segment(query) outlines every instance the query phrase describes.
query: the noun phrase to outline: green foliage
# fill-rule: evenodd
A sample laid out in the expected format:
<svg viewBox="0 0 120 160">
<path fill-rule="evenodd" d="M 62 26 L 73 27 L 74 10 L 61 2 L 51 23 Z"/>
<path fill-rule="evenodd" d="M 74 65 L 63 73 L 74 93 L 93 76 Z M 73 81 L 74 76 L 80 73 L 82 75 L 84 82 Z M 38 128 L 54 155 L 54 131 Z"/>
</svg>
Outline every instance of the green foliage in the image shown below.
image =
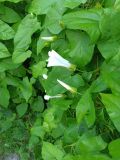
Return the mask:
<svg viewBox="0 0 120 160">
<path fill-rule="evenodd" d="M 9 57 L 11 56 L 8 50 L 4 44 L 2 43 L 0 43 L 0 58 L 4 58 Z"/>
<path fill-rule="evenodd" d="M 8 107 L 10 97 L 9 92 L 6 86 L 1 86 L 0 89 L 0 105 L 1 105 L 6 108 Z"/>
<path fill-rule="evenodd" d="M 120 57 L 120 0 L 30 0 L 0 0 L 0 147 L 0 155 L 7 154 L 13 152 L 17 153 L 22 160 L 112 160 L 120 160 L 120 155 L 119 151 L 120 145 Z M 55 54 L 53 50 L 58 53 Z"/>
<path fill-rule="evenodd" d="M 88 1 L 86 0 L 74 0 L 76 1 L 69 0 L 65 0 L 64 4 L 66 8 L 67 7 L 71 9 L 72 9 L 78 6 L 82 3 L 86 3 Z"/>
<path fill-rule="evenodd" d="M 46 63 L 43 61 L 39 61 L 38 63 L 33 65 L 31 68 L 33 77 L 36 78 L 40 76 L 42 76 L 42 75 L 47 73 L 47 69 L 44 67 L 46 67 Z"/>
<path fill-rule="evenodd" d="M 91 59 L 93 55 L 94 45 L 95 44 L 91 44 L 90 39 L 86 33 L 75 31 L 67 31 L 66 35 L 67 35 L 69 41 L 71 48 L 70 46 L 69 56 L 72 58 L 74 63 L 78 65 L 79 67 L 83 67 L 90 62 Z M 73 37 L 72 39 L 70 38 Z"/>
<path fill-rule="evenodd" d="M 8 7 L 1 4 L 0 5 L 0 19 L 8 23 L 15 23 L 20 21 L 21 19 L 21 18 L 17 12 L 11 8 Z"/>
<path fill-rule="evenodd" d="M 21 117 L 26 113 L 28 106 L 26 103 L 23 103 L 19 104 L 16 108 L 17 112 L 19 116 L 20 117 Z"/>
<path fill-rule="evenodd" d="M 14 38 L 14 34 L 15 34 L 13 29 L 6 23 L 4 21 L 0 20 L 0 40 L 8 40 Z"/>
<path fill-rule="evenodd" d="M 102 10 L 94 9 L 90 9 L 88 10 L 83 10 L 72 12 L 69 13 L 64 15 L 63 18 L 63 23 L 65 26 L 67 28 L 76 30 L 77 29 L 86 31 L 90 36 L 90 37 L 92 41 L 93 42 L 97 40 L 99 38 L 100 34 L 99 26 L 99 22 L 101 18 L 101 14 Z"/>
<path fill-rule="evenodd" d="M 88 123 L 88 127 L 89 127 L 94 124 L 95 120 L 95 109 L 93 101 L 91 96 L 89 92 L 89 90 L 87 90 L 83 95 L 79 102 L 78 103 L 76 109 L 76 116 L 78 123 L 82 123 L 80 122 L 85 118 L 87 125 Z"/>
<path fill-rule="evenodd" d="M 117 140 L 112 141 L 109 145 L 108 147 L 110 155 L 114 158 L 119 158 L 120 156 L 120 152 L 119 154 L 118 149 L 120 146 L 120 139 L 115 139 Z"/>
<path fill-rule="evenodd" d="M 27 103 L 29 99 L 32 95 L 32 85 L 29 81 L 28 77 L 24 77 L 22 82 L 20 86 L 20 89 L 22 94 L 26 101 Z"/>
<path fill-rule="evenodd" d="M 112 94 L 102 94 L 101 93 L 102 101 L 104 104 L 108 113 L 116 128 L 120 131 L 119 116 L 119 112 L 120 110 L 119 109 L 120 105 L 119 107 L 120 101 L 119 96 L 116 96 Z"/>
<path fill-rule="evenodd" d="M 119 13 L 119 12 L 114 9 L 110 9 L 110 8 L 108 9 L 104 9 L 104 11 L 101 17 L 100 28 L 102 34 L 101 35 L 101 39 L 99 43 L 98 42 L 98 47 L 102 55 L 105 59 L 109 59 L 111 57 L 115 55 L 119 52 L 119 38 L 120 32 L 118 28 L 119 23 L 118 22 L 120 18 Z M 117 19 L 115 18 L 116 16 L 117 18 Z"/>
<path fill-rule="evenodd" d="M 37 23 L 37 18 L 32 15 L 27 15 L 21 22 L 16 33 L 16 34 L 14 38 L 14 45 L 15 49 L 14 47 L 13 57 L 12 55 L 13 60 L 15 63 L 19 63 L 23 62 L 28 58 L 31 56 L 31 51 L 29 50 L 27 50 L 31 42 L 31 38 L 32 34 L 40 28 L 40 26 L 38 22 Z"/>
<path fill-rule="evenodd" d="M 35 13 L 37 15 L 46 14 L 51 7 L 56 1 L 57 0 L 51 0 L 47 1 L 41 0 L 33 0 L 30 5 L 28 11 L 31 13 Z"/>
<path fill-rule="evenodd" d="M 48 160 L 46 159 L 52 160 L 54 159 L 58 160 L 62 160 L 63 159 L 64 153 L 56 146 L 52 144 L 47 142 L 43 142 L 42 155 L 43 159 Z"/>
</svg>

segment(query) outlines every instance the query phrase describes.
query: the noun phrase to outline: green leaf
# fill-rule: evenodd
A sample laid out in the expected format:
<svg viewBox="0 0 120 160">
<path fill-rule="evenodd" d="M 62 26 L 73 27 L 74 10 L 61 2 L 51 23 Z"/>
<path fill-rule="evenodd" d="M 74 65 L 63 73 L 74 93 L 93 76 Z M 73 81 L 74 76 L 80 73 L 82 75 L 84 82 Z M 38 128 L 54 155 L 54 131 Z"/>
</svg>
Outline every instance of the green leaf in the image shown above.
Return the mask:
<svg viewBox="0 0 120 160">
<path fill-rule="evenodd" d="M 65 129 L 64 131 L 65 128 L 63 124 L 59 123 L 56 128 L 52 130 L 51 136 L 55 138 L 56 139 L 62 136 L 63 136 Z"/>
<path fill-rule="evenodd" d="M 26 103 L 23 103 L 19 104 L 16 108 L 18 114 L 20 118 L 27 112 L 28 104 Z"/>
<path fill-rule="evenodd" d="M 80 67 L 82 67 L 86 65 L 88 63 L 89 63 L 92 58 L 93 53 L 94 49 L 94 45 L 92 44 L 90 44 L 90 40 L 87 34 L 83 32 L 77 31 L 67 31 L 67 36 L 70 43 L 71 49 L 70 47 L 69 56 L 73 59 L 73 63 L 74 63 Z"/>
<path fill-rule="evenodd" d="M 78 6 L 82 3 L 83 4 L 87 2 L 87 0 L 73 0 L 75 1 L 71 0 L 65 0 L 64 4 L 66 8 L 67 7 L 71 9 L 72 9 Z"/>
<path fill-rule="evenodd" d="M 57 146 L 52 144 L 48 142 L 43 142 L 42 152 L 42 156 L 43 160 L 49 160 L 47 159 L 52 160 L 62 160 L 64 155 L 63 151 L 60 150 Z"/>
<path fill-rule="evenodd" d="M 19 63 L 23 62 L 28 58 L 31 56 L 31 51 L 29 50 L 28 49 L 31 42 L 31 38 L 32 34 L 38 30 L 39 28 L 40 30 L 40 25 L 37 20 L 37 18 L 32 15 L 27 15 L 21 22 L 19 26 L 16 35 L 15 33 L 14 42 L 14 50 L 12 58 L 15 63 Z"/>
<path fill-rule="evenodd" d="M 0 0 L 0 2 L 9 1 L 10 2 L 17 3 L 23 0 Z"/>
<path fill-rule="evenodd" d="M 51 108 L 47 110 L 44 115 L 44 119 L 43 126 L 46 131 L 49 132 L 53 129 L 56 128 L 57 124 L 56 126 L 55 115 L 55 108 Z"/>
<path fill-rule="evenodd" d="M 11 58 L 7 58 L 7 59 L 0 60 L 0 72 L 3 72 L 7 70 L 11 70 L 16 69 L 19 65 L 18 64 L 14 64 Z"/>
<path fill-rule="evenodd" d="M 67 154 L 63 159 L 64 160 L 74 160 L 74 159 L 73 155 L 71 155 Z M 75 156 L 76 160 L 78 160 L 77 157 L 76 158 Z"/>
<path fill-rule="evenodd" d="M 13 38 L 15 33 L 14 34 L 14 30 L 7 24 L 1 20 L 0 21 L 0 40 L 8 40 Z"/>
<path fill-rule="evenodd" d="M 55 51 L 59 51 L 57 52 L 62 54 L 61 55 L 67 59 L 68 59 L 68 54 L 67 54 L 69 46 L 68 40 L 67 40 L 61 37 L 65 37 L 66 36 L 64 31 L 60 33 L 56 40 L 52 43 L 51 42 L 51 47 L 54 48 Z M 74 60 L 71 60 L 71 64 L 72 62 Z"/>
<path fill-rule="evenodd" d="M 95 155 L 91 154 L 85 154 L 83 155 L 79 155 L 71 156 L 73 155 L 67 156 L 63 159 L 66 160 L 110 160 L 112 159 L 107 156 L 102 154 L 93 154 Z"/>
<path fill-rule="evenodd" d="M 36 145 L 37 144 L 39 143 L 39 138 L 36 136 L 31 136 L 29 140 L 29 149 L 33 149 Z"/>
<path fill-rule="evenodd" d="M 42 97 L 39 96 L 35 99 L 34 99 L 31 105 L 31 107 L 33 111 L 42 112 L 44 108 L 44 103 Z"/>
<path fill-rule="evenodd" d="M 51 99 L 50 105 L 51 103 L 52 107 L 58 108 L 59 110 L 63 110 L 63 111 L 67 110 L 70 106 L 72 102 L 71 100 L 63 99 L 53 99 L 52 101 Z M 60 106 L 62 107 L 59 107 Z"/>
<path fill-rule="evenodd" d="M 115 2 L 114 3 L 114 7 L 115 9 L 120 11 L 120 0 L 114 0 Z"/>
<path fill-rule="evenodd" d="M 17 87 L 20 85 L 21 81 L 20 79 L 12 76 L 8 76 L 7 75 L 6 80 L 7 85 L 11 85 Z"/>
<path fill-rule="evenodd" d="M 65 91 L 65 89 L 58 84 L 57 79 L 61 79 L 61 80 L 69 77 L 70 76 L 70 72 L 66 69 L 65 68 L 57 67 L 58 68 L 53 68 L 51 72 L 49 73 L 47 81 L 45 80 L 43 80 L 42 84 L 43 84 L 45 91 L 46 89 L 47 94 L 52 95 L 60 94 L 61 93 Z M 62 72 L 63 74 L 60 73 Z"/>
<path fill-rule="evenodd" d="M 70 125 L 64 129 L 64 134 L 63 139 L 64 143 L 69 144 L 71 144 L 77 141 L 78 141 L 79 137 L 79 127 L 75 120 L 73 119 L 72 118 L 70 122 L 70 120 L 67 121 L 67 125 Z"/>
<path fill-rule="evenodd" d="M 112 91 L 115 95 L 119 95 L 120 93 L 120 79 L 119 81 L 120 77 L 119 62 L 119 58 L 117 55 L 115 59 L 113 59 L 112 58 L 109 64 L 104 63 L 101 70 L 101 74 L 104 81 L 107 85 Z M 116 61 L 116 58 L 118 58 L 117 59 Z"/>
<path fill-rule="evenodd" d="M 19 15 L 18 16 L 17 11 L 16 13 L 13 9 L 0 4 L 0 19 L 4 21 L 4 22 L 11 23 L 15 23 L 20 21 L 21 19 Z"/>
<path fill-rule="evenodd" d="M 60 23 L 60 22 L 62 18 L 62 15 L 64 11 L 64 8 L 61 7 L 63 3 L 63 0 L 58 0 L 60 1 L 56 2 L 55 5 L 52 6 L 47 13 L 45 21 L 45 28 L 47 28 L 52 34 L 56 34 L 60 33 L 60 30 L 61 32 L 63 28 Z M 58 2 L 59 2 L 61 3 L 59 4 Z"/>
<path fill-rule="evenodd" d="M 120 156 L 120 153 L 118 149 L 119 147 L 120 149 L 120 139 L 115 139 L 117 140 L 113 140 L 112 143 L 111 141 L 108 147 L 110 155 L 114 158 L 118 158 L 119 160 Z"/>
<path fill-rule="evenodd" d="M 114 67 L 119 67 L 120 63 L 120 51 L 118 51 L 118 52 L 114 57 L 113 55 L 111 59 L 110 59 L 108 64 L 111 69 L 114 65 Z"/>
<path fill-rule="evenodd" d="M 120 31 L 118 25 L 119 27 L 120 21 L 120 13 L 114 9 L 113 9 L 107 8 L 109 9 L 104 9 L 104 11 L 101 17 L 100 26 L 99 26 L 101 33 L 101 37 L 98 43 L 98 48 L 100 51 L 102 55 L 105 59 L 108 59 L 112 57 L 118 53 L 120 49 Z"/>
<path fill-rule="evenodd" d="M 6 120 L 2 121 L 1 125 L 0 123 L 0 129 L 1 127 L 0 133 L 7 131 L 10 127 L 11 129 L 12 123 L 9 119 Z"/>
<path fill-rule="evenodd" d="M 107 86 L 102 76 L 99 76 L 96 80 L 95 79 L 90 87 L 91 92 L 94 93 L 98 93 L 103 91 L 107 89 Z"/>
<path fill-rule="evenodd" d="M 45 29 L 45 30 L 42 31 L 37 42 L 37 55 L 39 55 L 44 47 L 46 47 L 50 44 L 45 42 L 47 41 L 41 39 L 41 37 L 45 37 L 52 36 L 49 31 Z"/>
<path fill-rule="evenodd" d="M 10 70 L 9 72 L 12 76 L 21 77 L 25 77 L 26 75 L 26 69 L 23 65 L 17 64 L 18 67 L 13 70 Z M 15 65 L 14 62 L 13 64 Z"/>
<path fill-rule="evenodd" d="M 41 0 L 33 0 L 30 5 L 28 11 L 29 9 L 29 13 L 35 13 L 37 15 L 46 14 L 51 7 L 56 1 L 57 0 L 51 0 L 47 1 Z"/>
<path fill-rule="evenodd" d="M 75 30 L 77 29 L 86 31 L 89 35 L 92 41 L 92 42 L 96 42 L 100 35 L 99 24 L 100 18 L 101 18 L 100 14 L 101 16 L 101 11 L 99 10 L 94 9 L 90 9 L 88 10 L 84 10 L 76 11 L 69 13 L 65 14 L 63 17 L 63 25 L 65 25 L 65 27 L 69 29 L 73 29 Z"/>
<path fill-rule="evenodd" d="M 6 86 L 1 86 L 0 89 L 0 105 L 1 105 L 6 108 L 8 107 L 9 103 L 10 95 L 8 90 Z"/>
<path fill-rule="evenodd" d="M 24 77 L 26 78 L 23 78 L 23 80 L 20 86 L 20 89 L 22 93 L 24 98 L 25 98 L 25 99 L 27 103 L 29 99 L 32 95 L 32 86 L 30 82 L 29 81 L 28 77 Z"/>
<path fill-rule="evenodd" d="M 40 76 L 42 76 L 42 75 L 47 73 L 47 69 L 45 68 L 46 66 L 46 62 L 44 61 L 40 61 L 36 64 L 35 64 L 32 66 L 31 67 L 33 77 L 36 78 Z"/>
<path fill-rule="evenodd" d="M 111 7 L 113 7 L 115 2 L 117 1 L 115 0 L 107 0 L 103 2 L 105 3 L 104 4 L 106 8 Z M 118 0 L 118 1 L 119 1 L 120 0 Z"/>
<path fill-rule="evenodd" d="M 42 139 L 43 139 L 45 132 L 43 127 L 41 126 L 33 126 L 31 129 L 31 135 L 37 136 L 41 138 Z"/>
<path fill-rule="evenodd" d="M 12 56 L 11 55 L 8 50 L 4 44 L 0 42 L 0 58 L 4 58 Z"/>
<path fill-rule="evenodd" d="M 93 152 L 95 153 L 100 151 L 106 148 L 107 144 L 108 143 L 104 142 L 102 138 L 100 137 L 102 136 L 92 136 L 94 137 L 90 136 L 84 135 L 83 136 L 79 138 L 79 140 L 76 145 L 76 151 L 79 153 L 84 154 L 82 155 L 89 153 L 93 153 Z"/>
<path fill-rule="evenodd" d="M 108 114 L 109 114 L 110 119 L 111 119 L 118 131 L 120 131 L 120 122 L 119 124 L 120 120 L 120 115 L 119 117 L 120 113 L 120 100 L 119 96 L 118 96 L 111 94 L 101 94 L 102 101 L 105 106 L 106 109 Z"/>
<path fill-rule="evenodd" d="M 86 121 L 89 127 L 94 124 L 95 120 L 95 112 L 94 103 L 93 101 L 89 90 L 87 90 L 83 95 L 79 101 L 76 108 L 76 114 L 77 122 L 80 123 L 81 123 L 84 118 L 85 118 Z"/>
<path fill-rule="evenodd" d="M 54 95 L 66 92 L 67 90 L 58 83 L 57 80 L 58 79 L 73 87 L 78 88 L 81 86 L 84 86 L 84 82 L 81 76 L 77 74 L 73 76 L 70 75 L 70 71 L 68 69 L 59 67 L 57 68 L 58 67 L 54 68 L 50 73 L 49 72 L 48 79 L 43 81 L 44 88 L 46 91 L 48 95 Z"/>
<path fill-rule="evenodd" d="M 50 104 L 51 107 L 44 112 L 44 119 L 43 126 L 46 132 L 49 132 L 53 130 L 53 129 L 56 130 L 60 124 L 60 122 L 62 118 L 64 112 L 69 106 L 71 102 L 67 101 L 69 102 L 61 100 L 59 101 L 61 101 L 61 105 L 63 105 L 61 108 L 58 104 L 60 103 L 54 103 L 54 99 Z M 62 132 L 63 134 L 63 131 Z"/>
</svg>

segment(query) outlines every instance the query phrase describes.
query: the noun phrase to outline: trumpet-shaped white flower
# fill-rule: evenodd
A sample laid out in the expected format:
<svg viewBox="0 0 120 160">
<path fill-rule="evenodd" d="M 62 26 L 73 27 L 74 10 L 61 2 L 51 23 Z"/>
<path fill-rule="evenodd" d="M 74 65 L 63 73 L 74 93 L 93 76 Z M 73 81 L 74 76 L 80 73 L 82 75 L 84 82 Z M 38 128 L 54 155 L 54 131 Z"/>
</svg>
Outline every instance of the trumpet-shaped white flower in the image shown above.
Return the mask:
<svg viewBox="0 0 120 160">
<path fill-rule="evenodd" d="M 48 37 L 41 37 L 41 39 L 46 41 L 51 42 L 57 39 L 57 36 L 50 36 Z"/>
<path fill-rule="evenodd" d="M 47 79 L 49 77 L 45 74 L 42 75 L 44 79 Z"/>
<path fill-rule="evenodd" d="M 65 96 L 63 94 L 59 94 L 55 96 L 45 95 L 44 98 L 46 100 L 48 100 L 56 98 L 61 98 Z"/>
<path fill-rule="evenodd" d="M 47 61 L 48 61 L 48 63 L 47 67 L 58 66 L 60 66 L 75 70 L 76 68 L 76 66 L 72 64 L 67 60 L 65 59 L 56 52 L 53 50 L 48 52 L 49 58 Z"/>
<path fill-rule="evenodd" d="M 73 87 L 70 86 L 62 81 L 58 79 L 57 78 L 58 83 L 64 87 L 65 88 L 72 93 L 77 93 L 77 89 Z"/>
</svg>

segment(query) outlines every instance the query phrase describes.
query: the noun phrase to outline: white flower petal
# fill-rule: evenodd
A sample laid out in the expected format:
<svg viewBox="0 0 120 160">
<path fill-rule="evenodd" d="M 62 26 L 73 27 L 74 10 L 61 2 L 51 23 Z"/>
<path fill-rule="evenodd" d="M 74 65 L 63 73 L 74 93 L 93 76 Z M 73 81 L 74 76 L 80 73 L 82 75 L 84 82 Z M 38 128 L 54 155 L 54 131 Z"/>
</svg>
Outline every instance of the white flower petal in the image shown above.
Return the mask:
<svg viewBox="0 0 120 160">
<path fill-rule="evenodd" d="M 67 64 L 67 66 L 63 63 L 62 63 L 57 59 L 50 57 L 48 62 L 47 67 L 58 66 L 60 66 L 64 67 L 69 68 Z"/>
<path fill-rule="evenodd" d="M 70 86 L 62 81 L 58 79 L 57 78 L 58 83 L 62 85 L 62 86 L 68 90 L 73 93 L 76 93 L 77 91 L 77 89 Z"/>
<path fill-rule="evenodd" d="M 55 58 L 57 60 L 61 63 L 68 65 L 70 65 L 70 62 L 69 61 L 65 59 L 56 52 L 53 50 L 51 52 L 51 57 Z"/>
<path fill-rule="evenodd" d="M 45 74 L 42 75 L 44 79 L 47 79 L 49 77 Z"/>
<path fill-rule="evenodd" d="M 53 50 L 51 51 L 49 51 L 48 54 L 49 56 L 48 63 L 47 67 L 56 66 L 60 66 L 68 68 L 70 68 L 72 64 L 67 60 L 60 56 L 58 53 Z"/>
<path fill-rule="evenodd" d="M 52 37 L 41 37 L 41 39 L 47 41 L 51 42 L 54 41 L 55 37 L 51 36 Z"/>
<path fill-rule="evenodd" d="M 48 100 L 56 98 L 61 98 L 65 96 L 63 94 L 59 94 L 55 96 L 53 96 L 45 95 L 44 98 L 46 100 Z"/>
<path fill-rule="evenodd" d="M 44 98 L 45 100 L 49 100 L 51 96 L 47 95 L 45 95 Z"/>
</svg>

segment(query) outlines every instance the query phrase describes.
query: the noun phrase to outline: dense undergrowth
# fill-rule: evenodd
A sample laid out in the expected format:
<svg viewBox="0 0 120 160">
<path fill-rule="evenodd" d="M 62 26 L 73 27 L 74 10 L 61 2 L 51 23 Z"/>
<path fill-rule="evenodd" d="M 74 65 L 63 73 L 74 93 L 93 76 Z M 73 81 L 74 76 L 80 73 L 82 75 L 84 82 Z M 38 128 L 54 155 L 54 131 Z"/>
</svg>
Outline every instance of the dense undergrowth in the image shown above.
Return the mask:
<svg viewBox="0 0 120 160">
<path fill-rule="evenodd" d="M 30 0 L 0 0 L 0 147 L 0 154 L 17 153 L 22 160 L 111 160 L 120 160 L 120 154 L 119 150 L 120 146 L 120 0 Z"/>
</svg>

